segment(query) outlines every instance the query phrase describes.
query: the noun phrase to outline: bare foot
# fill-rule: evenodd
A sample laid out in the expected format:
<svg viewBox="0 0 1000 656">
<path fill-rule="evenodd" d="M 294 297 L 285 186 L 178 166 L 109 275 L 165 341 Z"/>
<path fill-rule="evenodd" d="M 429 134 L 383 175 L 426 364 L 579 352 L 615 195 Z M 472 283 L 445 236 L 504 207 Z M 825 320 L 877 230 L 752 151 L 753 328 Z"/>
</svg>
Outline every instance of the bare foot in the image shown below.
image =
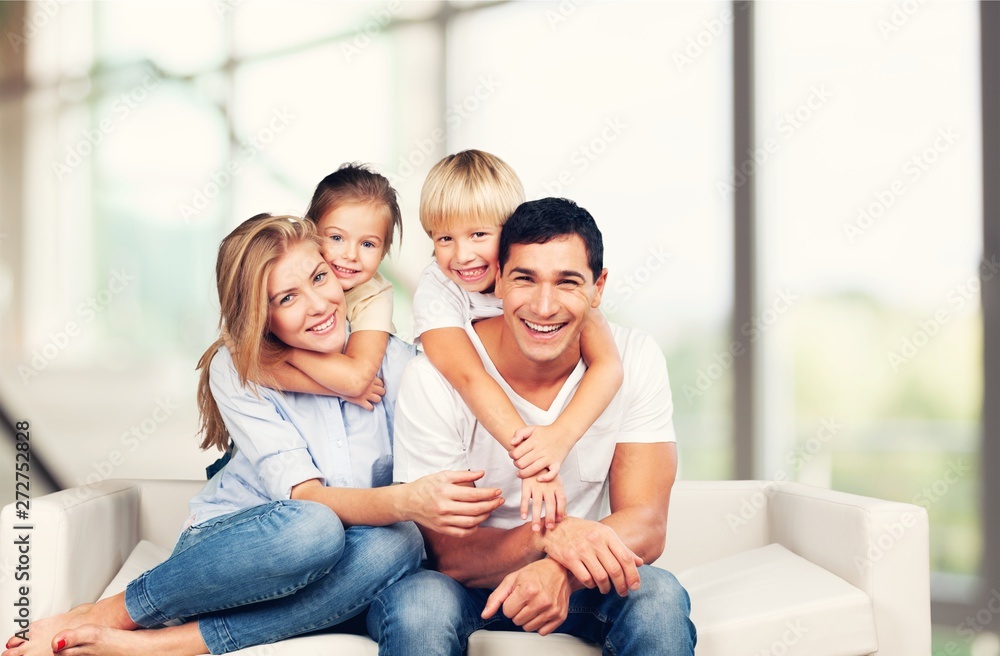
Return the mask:
<svg viewBox="0 0 1000 656">
<path fill-rule="evenodd" d="M 11 656 L 15 654 L 29 656 L 42 655 L 47 656 L 51 654 L 54 647 L 53 638 L 59 632 L 89 624 L 93 624 L 131 630 L 137 627 L 130 619 L 124 605 L 124 593 L 93 604 L 82 604 L 65 613 L 38 620 L 30 624 L 26 633 L 28 640 L 24 641 L 16 636 L 11 637 L 5 645 L 9 651 L 5 651 L 2 656 Z"/>
<path fill-rule="evenodd" d="M 78 656 L 134 656 L 138 654 L 154 654 L 158 656 L 194 656 L 208 653 L 208 649 L 201 637 L 197 622 L 159 629 L 147 629 L 131 631 L 115 629 L 103 626 L 87 625 L 74 629 L 61 632 L 54 637 L 57 646 L 65 642 L 64 647 L 57 653 Z M 16 652 L 11 656 L 22 656 Z"/>
<path fill-rule="evenodd" d="M 81 622 L 82 617 L 93 608 L 95 604 L 82 604 L 65 613 L 38 620 L 30 624 L 26 634 L 28 639 L 27 641 L 15 636 L 11 637 L 5 645 L 8 649 L 19 648 L 18 654 L 52 654 L 50 643 L 56 633 L 64 629 L 81 625 L 86 622 Z M 4 651 L 3 656 L 14 653 L 13 651 Z"/>
</svg>

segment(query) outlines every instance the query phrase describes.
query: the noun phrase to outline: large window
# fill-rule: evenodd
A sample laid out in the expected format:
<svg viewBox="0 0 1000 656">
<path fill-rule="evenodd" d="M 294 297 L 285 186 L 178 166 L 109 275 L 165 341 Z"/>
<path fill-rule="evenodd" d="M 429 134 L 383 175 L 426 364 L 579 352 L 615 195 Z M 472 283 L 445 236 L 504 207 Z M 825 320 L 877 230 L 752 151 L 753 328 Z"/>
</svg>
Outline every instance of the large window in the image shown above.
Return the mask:
<svg viewBox="0 0 1000 656">
<path fill-rule="evenodd" d="M 70 485 L 106 472 L 125 435 L 166 397 L 174 407 L 168 428 L 149 435 L 111 474 L 197 476 L 208 457 L 162 438 L 195 431 L 193 363 L 215 334 L 213 263 L 218 240 L 238 222 L 260 211 L 301 213 L 317 180 L 346 160 L 370 161 L 391 178 L 401 194 L 406 240 L 384 269 L 397 286 L 397 326 L 409 336 L 409 299 L 432 246 L 420 230 L 416 210 L 421 182 L 432 164 L 448 152 L 476 146 L 509 160 L 525 181 L 528 196 L 568 195 L 592 211 L 605 229 L 610 283 L 605 309 L 610 318 L 648 330 L 665 348 L 673 377 L 684 476 L 722 478 L 730 472 L 729 374 L 703 362 L 725 342 L 731 294 L 730 199 L 714 193 L 713 182 L 729 170 L 731 11 L 726 3 L 615 4 L 519 3 L 446 7 L 441 3 L 106 3 L 62 6 L 30 40 L 25 148 L 27 172 L 24 294 L 15 314 L 23 325 L 23 343 L 9 353 L 3 384 L 13 402 L 36 415 L 39 433 L 61 437 L 38 441 L 60 477 Z M 38 368 L 30 363 L 34 352 L 51 353 Z M 79 324 L 64 346 L 67 322 Z M 97 409 L 104 421 L 80 421 Z M 27 381 L 14 371 L 27 365 Z"/>
<path fill-rule="evenodd" d="M 762 476 L 784 471 L 792 479 L 925 506 L 930 513 L 932 570 L 969 576 L 978 572 L 981 542 L 977 508 L 979 421 L 982 399 L 982 345 L 979 276 L 997 265 L 982 253 L 982 177 L 979 96 L 978 6 L 971 3 L 928 4 L 903 23 L 890 3 L 763 3 L 756 6 L 757 143 L 765 154 L 757 171 L 761 317 L 773 307 L 774 323 L 764 332 L 765 424 Z"/>
</svg>

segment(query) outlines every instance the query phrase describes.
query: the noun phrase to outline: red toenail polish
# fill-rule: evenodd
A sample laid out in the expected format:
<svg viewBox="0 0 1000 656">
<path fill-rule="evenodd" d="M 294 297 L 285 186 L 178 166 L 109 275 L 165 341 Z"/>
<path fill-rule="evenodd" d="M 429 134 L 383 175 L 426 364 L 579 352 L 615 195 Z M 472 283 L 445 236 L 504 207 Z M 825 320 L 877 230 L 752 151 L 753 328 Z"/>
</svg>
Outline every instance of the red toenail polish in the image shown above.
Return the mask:
<svg viewBox="0 0 1000 656">
<path fill-rule="evenodd" d="M 55 651 L 57 652 L 60 651 L 66 647 L 66 641 L 67 640 L 63 639 L 57 643 Z"/>
</svg>

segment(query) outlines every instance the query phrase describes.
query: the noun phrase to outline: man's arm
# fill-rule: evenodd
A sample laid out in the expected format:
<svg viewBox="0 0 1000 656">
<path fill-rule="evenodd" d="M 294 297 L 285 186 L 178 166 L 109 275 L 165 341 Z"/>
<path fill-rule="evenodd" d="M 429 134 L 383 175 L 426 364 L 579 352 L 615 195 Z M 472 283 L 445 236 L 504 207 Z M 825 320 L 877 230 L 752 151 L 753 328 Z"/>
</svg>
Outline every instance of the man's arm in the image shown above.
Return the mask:
<svg viewBox="0 0 1000 656">
<path fill-rule="evenodd" d="M 530 563 L 545 557 L 540 533 L 531 530 L 531 524 L 523 524 L 513 529 L 504 529 L 480 526 L 471 534 L 458 539 L 429 530 L 422 529 L 428 555 L 434 568 L 468 587 L 479 588 L 495 588 L 506 575 Z"/>
<path fill-rule="evenodd" d="M 428 553 L 439 570 L 469 587 L 496 587 L 507 574 L 548 555 L 560 563 L 578 580 L 574 588 L 596 586 L 607 592 L 612 585 L 623 594 L 639 580 L 630 554 L 638 555 L 645 562 L 651 562 L 661 555 L 664 546 L 668 503 L 676 472 L 676 446 L 672 443 L 622 443 L 617 446 L 609 474 L 610 498 L 612 514 L 599 522 L 570 518 L 554 527 L 535 534 L 527 524 L 508 530 L 480 526 L 472 535 L 457 539 L 425 530 L 425 537 Z"/>
<path fill-rule="evenodd" d="M 671 490 L 676 478 L 677 462 L 677 450 L 674 442 L 644 444 L 638 443 L 619 443 L 616 449 L 609 476 L 611 514 L 601 522 L 614 529 L 619 538 L 646 563 L 651 563 L 662 554 L 665 543 L 666 527 Z"/>
<path fill-rule="evenodd" d="M 547 556 L 559 562 L 585 587 L 597 587 L 604 593 L 613 587 L 622 595 L 638 586 L 639 578 L 636 566 L 644 562 L 651 562 L 661 555 L 664 546 L 668 502 L 676 471 L 676 448 L 674 443 L 619 443 L 616 448 L 609 474 L 611 514 L 599 522 L 570 518 L 543 532 L 541 548 Z M 638 556 L 639 562 L 629 561 L 629 555 Z"/>
<path fill-rule="evenodd" d="M 569 592 L 584 587 L 596 587 L 608 594 L 612 583 L 619 595 L 624 596 L 640 586 L 638 573 L 614 553 L 619 539 L 646 563 L 655 560 L 663 551 L 670 491 L 676 475 L 676 445 L 672 443 L 620 443 L 616 448 L 609 475 L 611 514 L 599 523 L 570 518 L 543 533 L 541 547 L 549 557 L 539 563 L 529 562 L 503 579 L 487 600 L 482 616 L 488 618 L 503 608 L 504 613 L 525 630 L 534 630 L 544 635 L 554 630 L 565 620 Z M 554 562 L 556 567 L 547 567 L 543 573 L 538 566 Z"/>
</svg>

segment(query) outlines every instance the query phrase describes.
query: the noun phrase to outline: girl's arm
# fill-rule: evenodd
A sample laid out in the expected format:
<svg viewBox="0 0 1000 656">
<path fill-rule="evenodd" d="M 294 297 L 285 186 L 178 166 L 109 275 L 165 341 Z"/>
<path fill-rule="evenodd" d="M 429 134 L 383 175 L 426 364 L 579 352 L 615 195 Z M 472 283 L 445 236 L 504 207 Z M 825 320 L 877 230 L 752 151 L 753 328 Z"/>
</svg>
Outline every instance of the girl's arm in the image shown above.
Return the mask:
<svg viewBox="0 0 1000 656">
<path fill-rule="evenodd" d="M 511 442 L 515 445 L 511 455 L 523 476 L 541 471 L 541 466 L 548 467 L 548 472 L 539 475 L 539 480 L 550 480 L 558 471 L 559 466 L 572 448 L 607 408 L 620 388 L 623 378 L 623 370 L 619 352 L 609 325 L 601 312 L 595 309 L 589 312 L 581 334 L 581 348 L 584 361 L 588 367 L 574 396 L 566 408 L 547 430 L 548 434 L 544 440 L 531 440 L 545 427 L 531 427 L 518 431 Z"/>
<path fill-rule="evenodd" d="M 336 396 L 369 410 L 374 410 L 374 404 L 380 401 L 385 392 L 382 382 L 376 375 L 383 358 L 388 340 L 388 334 L 380 331 L 360 331 L 351 335 L 345 353 L 322 354 L 301 349 L 286 349 L 284 357 L 273 364 L 265 365 L 273 380 L 273 384 L 279 391 L 308 393 L 329 396 Z M 362 381 L 370 370 L 370 376 L 363 386 Z M 262 385 L 263 381 L 254 381 Z"/>
<path fill-rule="evenodd" d="M 376 377 L 365 391 L 360 395 L 353 397 L 338 394 L 320 384 L 301 371 L 286 362 L 273 367 L 277 390 L 284 392 L 289 391 L 307 393 L 323 396 L 336 396 L 367 410 L 374 410 L 374 404 L 379 403 L 386 392 L 384 383 L 380 378 Z"/>
<path fill-rule="evenodd" d="M 351 333 L 345 352 L 324 354 L 302 349 L 291 349 L 286 358 L 289 364 L 338 396 L 345 397 L 355 397 L 361 395 L 369 386 L 376 376 L 384 358 L 389 336 L 387 332 L 368 330 Z M 289 388 L 285 391 L 310 391 Z"/>
</svg>

